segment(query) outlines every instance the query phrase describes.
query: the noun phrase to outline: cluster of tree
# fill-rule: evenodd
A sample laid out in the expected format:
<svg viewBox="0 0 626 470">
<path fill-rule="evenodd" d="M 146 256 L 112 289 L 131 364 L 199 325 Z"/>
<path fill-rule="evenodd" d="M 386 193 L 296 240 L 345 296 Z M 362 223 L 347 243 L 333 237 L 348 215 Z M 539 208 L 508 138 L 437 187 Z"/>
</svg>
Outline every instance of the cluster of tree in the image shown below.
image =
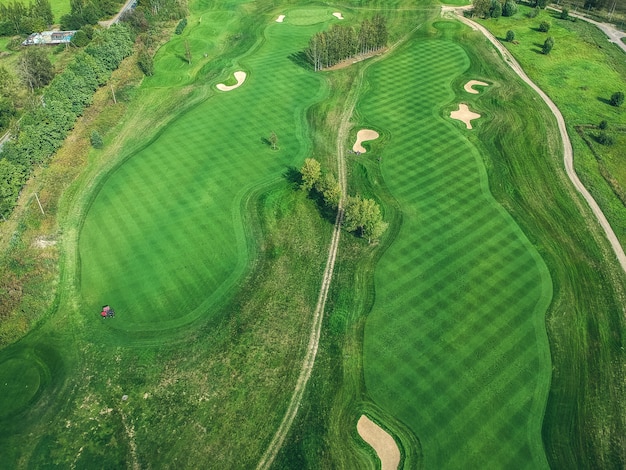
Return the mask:
<svg viewBox="0 0 626 470">
<path fill-rule="evenodd" d="M 368 239 L 369 243 L 379 239 L 387 228 L 388 224 L 383 221 L 382 214 L 380 207 L 373 199 L 367 199 L 357 195 L 348 197 L 344 209 L 344 216 L 343 225 L 346 230 Z M 332 174 L 322 172 L 321 165 L 316 159 L 308 158 L 301 169 L 302 188 L 307 191 L 315 191 L 323 200 L 326 205 L 334 210 L 338 209 L 342 194 L 340 185 Z"/>
<path fill-rule="evenodd" d="M 51 6 L 48 0 L 33 0 L 28 6 L 16 0 L 11 1 L 11 2 L 0 4 L 0 36 L 6 36 L 24 34 L 28 34 L 45 30 L 54 22 Z"/>
<path fill-rule="evenodd" d="M 344 227 L 347 231 L 356 233 L 364 238 L 367 238 L 369 243 L 378 240 L 388 227 L 387 223 L 383 221 L 382 214 L 380 207 L 373 199 L 368 199 L 357 196 L 348 196 L 344 210 L 344 219 L 343 223 Z"/>
<path fill-rule="evenodd" d="M 332 173 L 323 173 L 319 162 L 315 159 L 311 158 L 307 158 L 304 163 L 301 169 L 302 187 L 305 191 L 314 191 L 322 197 L 325 205 L 334 210 L 338 208 L 341 198 L 341 188 L 335 177 Z"/>
<path fill-rule="evenodd" d="M 590 10 L 593 9 L 603 9 L 608 7 L 613 3 L 609 1 L 611 0 L 585 0 L 584 5 L 584 9 Z"/>
<path fill-rule="evenodd" d="M 114 15 L 119 11 L 120 7 L 123 3 L 123 0 L 70 0 L 70 13 L 62 16 L 60 20 L 62 30 L 77 30 L 81 28 L 85 25 L 96 25 L 99 19 L 110 17 Z"/>
<path fill-rule="evenodd" d="M 45 163 L 60 146 L 77 119 L 91 102 L 96 89 L 106 83 L 112 71 L 116 69 L 124 58 L 131 54 L 134 41 L 129 28 L 124 25 L 115 25 L 105 30 L 98 30 L 92 41 L 83 51 L 79 52 L 63 72 L 55 77 L 41 96 L 41 104 L 26 112 L 21 119 L 18 132 L 0 150 L 0 214 L 6 215 L 13 209 L 21 188 L 26 181 L 34 165 Z"/>
<path fill-rule="evenodd" d="M 473 10 L 473 15 L 485 18 L 497 18 L 501 16 L 509 17 L 514 15 L 518 11 L 517 3 L 513 0 L 472 0 Z"/>
<path fill-rule="evenodd" d="M 366 54 L 383 48 L 387 45 L 388 35 L 385 18 L 377 14 L 372 20 L 366 19 L 362 21 L 358 30 L 350 26 L 343 26 L 335 25 L 328 31 L 318 33 L 310 39 L 305 55 L 316 71 L 332 66 L 340 62 L 360 54 Z"/>
</svg>

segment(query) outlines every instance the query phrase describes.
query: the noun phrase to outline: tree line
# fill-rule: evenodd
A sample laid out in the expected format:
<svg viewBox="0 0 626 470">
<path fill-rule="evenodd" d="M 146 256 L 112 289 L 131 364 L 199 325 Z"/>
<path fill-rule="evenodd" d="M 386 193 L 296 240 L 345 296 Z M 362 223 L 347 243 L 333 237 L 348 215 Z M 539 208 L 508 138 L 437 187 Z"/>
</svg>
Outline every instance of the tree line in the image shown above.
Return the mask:
<svg viewBox="0 0 626 470">
<path fill-rule="evenodd" d="M 16 0 L 11 1 L 11 2 L 0 4 L 0 36 L 7 36 L 25 34 L 29 34 L 36 31 L 39 32 L 47 29 L 54 21 L 50 3 L 48 0 L 35 0 L 26 5 Z"/>
<path fill-rule="evenodd" d="M 376 15 L 370 20 L 366 19 L 362 21 L 358 29 L 351 26 L 345 26 L 335 25 L 328 31 L 316 33 L 310 40 L 305 52 L 307 59 L 316 71 L 333 66 L 340 62 L 358 55 L 370 53 L 382 49 L 387 45 L 388 35 L 385 18 L 380 15 Z"/>
<path fill-rule="evenodd" d="M 105 84 L 113 71 L 117 68 L 123 59 L 132 53 L 134 39 L 129 28 L 121 23 L 110 28 L 96 31 L 93 39 L 85 49 L 79 52 L 63 72 L 54 77 L 50 84 L 41 96 L 41 104 L 24 113 L 17 131 L 9 141 L 4 144 L 0 152 L 0 213 L 4 216 L 9 214 L 15 205 L 20 191 L 35 165 L 45 164 L 61 145 L 77 119 L 91 102 L 96 89 Z"/>
<path fill-rule="evenodd" d="M 383 219 L 380 207 L 373 199 L 364 198 L 359 195 L 348 196 L 344 209 L 344 215 L 343 226 L 347 231 L 368 239 L 368 243 L 378 240 L 389 226 Z M 303 190 L 315 193 L 320 196 L 324 204 L 329 208 L 336 211 L 340 203 L 342 194 L 340 185 L 332 173 L 323 173 L 320 164 L 316 159 L 306 158 L 300 171 L 302 182 L 301 186 Z"/>
</svg>

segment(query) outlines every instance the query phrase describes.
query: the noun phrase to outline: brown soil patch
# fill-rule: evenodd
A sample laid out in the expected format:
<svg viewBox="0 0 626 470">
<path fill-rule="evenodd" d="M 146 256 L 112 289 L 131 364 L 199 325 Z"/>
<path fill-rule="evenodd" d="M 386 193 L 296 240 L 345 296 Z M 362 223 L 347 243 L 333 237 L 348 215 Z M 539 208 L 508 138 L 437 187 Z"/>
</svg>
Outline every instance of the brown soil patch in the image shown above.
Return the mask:
<svg viewBox="0 0 626 470">
<path fill-rule="evenodd" d="M 471 80 L 465 84 L 464 89 L 467 92 L 473 94 L 479 94 L 479 90 L 474 89 L 473 86 L 487 86 L 490 84 L 481 81 L 475 80 Z"/>
<path fill-rule="evenodd" d="M 242 85 L 246 78 L 246 72 L 240 71 L 234 72 L 234 76 L 237 81 L 236 85 L 232 85 L 228 86 L 222 83 L 216 85 L 216 88 L 221 91 L 230 91 L 237 88 Z"/>
<path fill-rule="evenodd" d="M 465 104 L 459 104 L 459 110 L 450 112 L 450 117 L 453 119 L 460 120 L 466 124 L 467 129 L 472 129 L 471 120 L 473 120 L 481 117 L 481 115 L 473 112 L 469 110 L 468 106 Z"/>
<path fill-rule="evenodd" d="M 397 470 L 401 457 L 399 449 L 395 441 L 392 436 L 366 416 L 362 415 L 357 424 L 357 430 L 362 439 L 370 445 L 376 452 L 381 462 L 381 470 Z"/>
<path fill-rule="evenodd" d="M 368 129 L 363 129 L 358 131 L 357 135 L 357 139 L 353 147 L 353 152 L 365 153 L 366 150 L 361 144 L 366 141 L 377 139 L 379 136 L 378 132 Z"/>
</svg>

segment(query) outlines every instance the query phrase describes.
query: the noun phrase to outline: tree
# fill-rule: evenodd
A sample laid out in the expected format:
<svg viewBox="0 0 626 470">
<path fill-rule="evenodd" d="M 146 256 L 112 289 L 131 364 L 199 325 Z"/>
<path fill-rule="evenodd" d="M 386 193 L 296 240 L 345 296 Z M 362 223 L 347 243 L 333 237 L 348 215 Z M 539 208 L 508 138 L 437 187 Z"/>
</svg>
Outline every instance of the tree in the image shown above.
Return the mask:
<svg viewBox="0 0 626 470">
<path fill-rule="evenodd" d="M 187 24 L 187 19 L 185 18 L 183 18 L 177 25 L 175 30 L 175 34 L 180 35 L 181 35 Z"/>
<path fill-rule="evenodd" d="M 358 196 L 349 196 L 346 202 L 343 224 L 347 231 L 352 232 L 357 232 L 360 236 L 368 238 L 369 243 L 378 239 L 384 232 L 389 225 L 383 221 L 379 205 L 372 199 L 364 199 Z"/>
<path fill-rule="evenodd" d="M 543 22 L 542 20 L 539 26 L 539 31 L 543 32 L 547 32 L 550 30 L 551 24 L 547 21 L 544 20 Z"/>
<path fill-rule="evenodd" d="M 316 185 L 316 190 L 322 194 L 325 204 L 333 209 L 337 209 L 341 199 L 342 194 L 340 185 L 333 174 L 328 173 L 319 179 Z"/>
<path fill-rule="evenodd" d="M 0 130 L 4 131 L 4 129 L 8 128 L 12 118 L 16 115 L 16 110 L 12 102 L 5 98 L 0 98 Z"/>
<path fill-rule="evenodd" d="M 515 34 L 512 30 L 508 30 L 506 34 L 506 41 L 509 42 L 513 42 L 515 38 Z"/>
<path fill-rule="evenodd" d="M 502 15 L 506 17 L 510 17 L 515 15 L 516 14 L 518 9 L 517 4 L 515 1 L 511 0 L 507 0 L 504 4 L 503 8 L 502 9 Z"/>
<path fill-rule="evenodd" d="M 483 18 L 488 16 L 490 11 L 491 5 L 491 0 L 472 0 L 473 10 L 473 16 L 483 17 Z"/>
<path fill-rule="evenodd" d="M 101 149 L 103 146 L 103 140 L 100 134 L 95 130 L 91 131 L 90 140 L 92 146 L 97 149 Z"/>
<path fill-rule="evenodd" d="M 302 178 L 302 188 L 307 191 L 311 190 L 318 182 L 321 176 L 321 167 L 319 162 L 315 159 L 311 158 L 306 158 L 300 171 Z"/>
<path fill-rule="evenodd" d="M 624 101 L 624 93 L 620 91 L 613 93 L 610 100 L 610 104 L 613 106 L 618 107 L 622 105 Z"/>
<path fill-rule="evenodd" d="M 554 41 L 553 37 L 549 36 L 545 41 L 542 48 L 542 53 L 546 55 L 549 54 L 552 49 L 554 45 Z"/>
<path fill-rule="evenodd" d="M 53 66 L 44 50 L 36 47 L 28 47 L 21 55 L 18 59 L 17 66 L 18 73 L 23 83 L 33 91 L 37 88 L 47 85 L 52 79 L 54 75 Z"/>
<path fill-rule="evenodd" d="M 614 144 L 614 140 L 612 136 L 603 131 L 598 134 L 596 138 L 599 143 L 606 146 L 610 146 Z"/>
<path fill-rule="evenodd" d="M 492 6 L 490 10 L 490 17 L 493 18 L 497 18 L 501 17 L 503 12 L 502 5 L 499 0 L 493 0 L 492 2 Z"/>
<path fill-rule="evenodd" d="M 277 148 L 278 138 L 276 134 L 272 131 L 269 138 L 269 142 L 273 150 L 276 150 Z"/>
<path fill-rule="evenodd" d="M 569 10 L 566 8 L 562 8 L 562 10 L 560 14 L 560 19 L 567 20 L 569 19 Z"/>
<path fill-rule="evenodd" d="M 142 47 L 138 54 L 137 60 L 137 64 L 141 71 L 147 76 L 152 76 L 154 73 L 154 66 L 153 57 L 145 47 Z"/>
<path fill-rule="evenodd" d="M 4 158 L 0 158 L 0 214 L 9 214 L 15 205 L 18 196 L 22 186 L 26 179 L 24 167 L 13 163 Z"/>
</svg>

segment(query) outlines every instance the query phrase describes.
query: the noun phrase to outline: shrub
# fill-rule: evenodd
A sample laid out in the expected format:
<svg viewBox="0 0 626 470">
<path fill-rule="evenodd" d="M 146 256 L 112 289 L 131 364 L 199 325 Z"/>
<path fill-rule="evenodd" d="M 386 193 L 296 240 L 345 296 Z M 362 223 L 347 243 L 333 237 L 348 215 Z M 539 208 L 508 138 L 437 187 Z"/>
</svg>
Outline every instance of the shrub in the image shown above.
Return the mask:
<svg viewBox="0 0 626 470">
<path fill-rule="evenodd" d="M 548 32 L 550 29 L 551 25 L 550 23 L 546 21 L 542 21 L 539 26 L 539 31 L 544 32 Z"/>
<path fill-rule="evenodd" d="M 611 96 L 610 103 L 613 106 L 618 107 L 622 105 L 624 101 L 624 93 L 620 91 L 621 92 L 616 92 Z"/>
<path fill-rule="evenodd" d="M 531 10 L 530 10 L 527 15 L 530 18 L 534 18 L 538 16 L 539 12 L 539 8 L 535 8 Z"/>
<path fill-rule="evenodd" d="M 612 136 L 611 136 L 605 132 L 602 132 L 598 134 L 597 138 L 596 138 L 599 143 L 603 145 L 610 146 L 614 144 L 614 140 Z"/>
<path fill-rule="evenodd" d="M 152 76 L 154 73 L 154 67 L 153 58 L 149 52 L 149 51 L 144 48 L 142 48 L 138 54 L 137 64 L 142 72 L 147 76 Z"/>
<path fill-rule="evenodd" d="M 608 127 L 608 122 L 606 120 L 602 120 L 599 124 L 599 128 L 603 130 L 606 130 Z"/>
<path fill-rule="evenodd" d="M 187 24 L 187 20 L 188 19 L 185 18 L 181 19 L 177 26 L 175 30 L 175 34 L 179 35 L 182 34 L 182 33 L 185 28 Z"/>
<path fill-rule="evenodd" d="M 101 135 L 95 130 L 91 131 L 90 140 L 92 146 L 97 149 L 101 149 L 103 146 L 103 141 Z"/>
<path fill-rule="evenodd" d="M 567 8 L 563 8 L 560 14 L 560 18 L 564 20 L 570 19 L 569 18 L 569 11 Z"/>
<path fill-rule="evenodd" d="M 491 18 L 498 18 L 503 15 L 502 14 L 502 6 L 498 0 L 494 0 L 490 13 Z"/>
<path fill-rule="evenodd" d="M 548 37 L 545 41 L 543 46 L 542 49 L 542 53 L 546 55 L 549 54 L 552 49 L 554 45 L 554 41 L 553 37 Z"/>
<path fill-rule="evenodd" d="M 512 30 L 508 30 L 506 34 L 506 41 L 510 42 L 514 41 L 515 38 L 515 34 Z"/>
</svg>

